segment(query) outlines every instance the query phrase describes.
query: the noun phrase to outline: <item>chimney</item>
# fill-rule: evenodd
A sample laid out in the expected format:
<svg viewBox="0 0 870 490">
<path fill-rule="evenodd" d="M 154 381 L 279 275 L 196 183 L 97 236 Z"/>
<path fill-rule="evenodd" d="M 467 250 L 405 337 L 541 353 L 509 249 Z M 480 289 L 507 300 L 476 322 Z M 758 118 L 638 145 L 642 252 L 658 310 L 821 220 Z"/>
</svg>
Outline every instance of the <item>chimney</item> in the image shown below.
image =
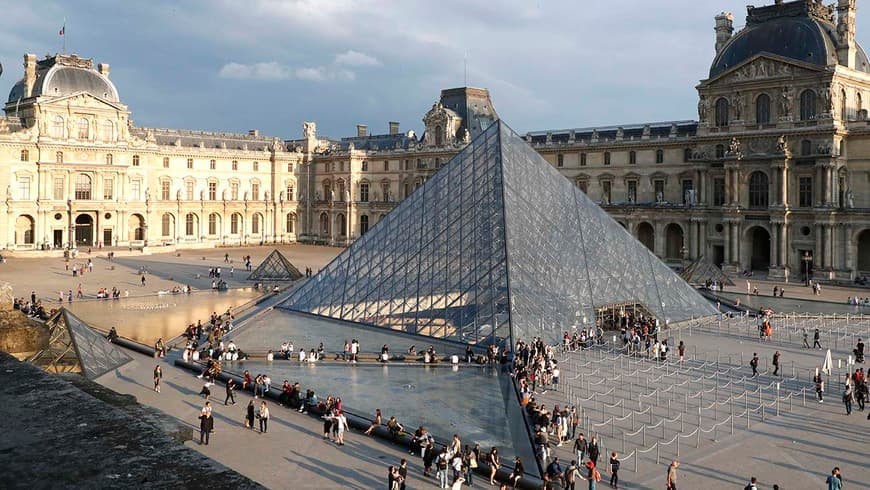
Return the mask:
<svg viewBox="0 0 870 490">
<path fill-rule="evenodd" d="M 367 129 L 367 125 L 359 124 L 355 127 L 357 127 L 357 137 L 361 137 L 359 138 L 366 137 L 368 134 Z"/>
<path fill-rule="evenodd" d="M 398 135 L 400 132 L 400 123 L 398 122 L 389 122 L 389 134 L 392 135 Z"/>
<path fill-rule="evenodd" d="M 837 7 L 838 18 L 837 19 L 838 49 L 837 51 L 839 64 L 854 69 L 856 65 L 856 54 L 857 52 L 855 38 L 856 16 L 856 0 L 838 0 Z"/>
<path fill-rule="evenodd" d="M 249 130 L 248 131 L 248 135 L 256 137 L 259 136 L 259 133 L 258 129 L 251 129 Z"/>
<path fill-rule="evenodd" d="M 31 97 L 34 84 L 36 80 L 36 55 L 32 54 L 24 54 L 24 74 L 25 88 L 24 97 L 26 98 Z"/>
<path fill-rule="evenodd" d="M 731 38 L 734 30 L 733 27 L 733 14 L 729 12 L 722 12 L 721 14 L 715 17 L 715 28 L 716 36 L 715 50 L 717 55 L 725 45 Z"/>
<path fill-rule="evenodd" d="M 107 78 L 109 77 L 110 69 L 110 65 L 106 63 L 99 63 L 98 66 L 98 71 L 99 73 Z"/>
</svg>

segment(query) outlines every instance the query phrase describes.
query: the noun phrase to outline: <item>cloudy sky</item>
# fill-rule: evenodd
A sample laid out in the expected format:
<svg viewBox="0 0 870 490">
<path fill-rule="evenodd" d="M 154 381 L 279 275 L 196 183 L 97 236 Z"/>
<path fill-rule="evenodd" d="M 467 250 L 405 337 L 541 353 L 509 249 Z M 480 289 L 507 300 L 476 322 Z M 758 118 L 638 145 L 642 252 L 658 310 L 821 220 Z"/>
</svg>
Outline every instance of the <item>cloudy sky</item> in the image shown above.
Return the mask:
<svg viewBox="0 0 870 490">
<path fill-rule="evenodd" d="M 0 94 L 6 94 L 22 73 L 22 55 L 26 52 L 42 55 L 61 51 L 60 28 L 66 19 L 66 51 L 111 64 L 111 76 L 137 125 L 241 132 L 256 127 L 264 134 L 299 138 L 303 120 L 317 121 L 319 134 L 335 137 L 353 135 L 359 122 L 377 134 L 387 132 L 387 121 L 400 121 L 403 129 L 421 131 L 421 118 L 443 88 L 463 86 L 466 58 L 468 84 L 490 89 L 499 116 L 519 131 L 695 118 L 695 84 L 705 76 L 714 53 L 713 16 L 724 10 L 734 12 L 737 27 L 744 24 L 746 0 L 613 0 L 609 2 L 580 2 L 576 0 L 455 0 L 426 1 L 342 0 L 151 0 L 141 2 L 41 0 L 37 2 L 5 2 L 0 20 L 0 57 L 4 70 L 0 83 Z M 870 38 L 870 7 L 859 4 L 858 41 Z"/>
</svg>

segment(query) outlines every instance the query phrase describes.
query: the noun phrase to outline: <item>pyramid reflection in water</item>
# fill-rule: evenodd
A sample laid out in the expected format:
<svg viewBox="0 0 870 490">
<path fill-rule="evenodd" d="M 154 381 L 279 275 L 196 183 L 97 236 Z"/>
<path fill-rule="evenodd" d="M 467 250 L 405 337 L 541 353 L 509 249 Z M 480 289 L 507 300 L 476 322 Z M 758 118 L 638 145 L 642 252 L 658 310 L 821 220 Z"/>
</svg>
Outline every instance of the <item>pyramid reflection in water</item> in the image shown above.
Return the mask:
<svg viewBox="0 0 870 490">
<path fill-rule="evenodd" d="M 713 306 L 672 271 L 503 123 L 497 121 L 386 217 L 286 300 L 281 307 L 301 312 L 442 339 L 474 344 L 509 343 L 538 336 L 555 343 L 565 329 L 595 321 L 596 309 L 615 304 L 639 304 L 665 323 L 716 314 Z"/>
</svg>

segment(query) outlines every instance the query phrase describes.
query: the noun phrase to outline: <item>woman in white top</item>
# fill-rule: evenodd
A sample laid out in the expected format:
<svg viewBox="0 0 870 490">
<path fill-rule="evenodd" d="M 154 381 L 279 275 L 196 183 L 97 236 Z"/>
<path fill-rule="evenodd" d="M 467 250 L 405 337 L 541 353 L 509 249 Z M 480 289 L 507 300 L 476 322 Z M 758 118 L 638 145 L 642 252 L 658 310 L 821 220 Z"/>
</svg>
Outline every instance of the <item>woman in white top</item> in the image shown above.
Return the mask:
<svg viewBox="0 0 870 490">
<path fill-rule="evenodd" d="M 304 362 L 307 361 L 306 352 L 305 354 L 304 348 L 300 348 L 298 353 L 299 359 L 300 362 Z"/>
<path fill-rule="evenodd" d="M 334 418 L 334 422 L 337 426 L 337 441 L 338 445 L 343 446 L 344 444 L 344 434 L 345 430 L 349 430 L 349 426 L 347 420 L 342 411 L 338 411 Z"/>
</svg>

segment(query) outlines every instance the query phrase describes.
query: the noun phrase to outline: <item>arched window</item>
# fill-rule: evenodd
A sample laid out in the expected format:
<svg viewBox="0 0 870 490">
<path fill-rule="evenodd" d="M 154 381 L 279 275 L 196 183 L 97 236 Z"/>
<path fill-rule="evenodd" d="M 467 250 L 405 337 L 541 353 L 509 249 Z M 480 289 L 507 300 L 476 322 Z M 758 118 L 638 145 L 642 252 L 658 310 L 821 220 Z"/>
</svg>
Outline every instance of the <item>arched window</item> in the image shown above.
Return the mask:
<svg viewBox="0 0 870 490">
<path fill-rule="evenodd" d="M 816 119 L 816 95 L 815 91 L 811 89 L 807 89 L 802 92 L 800 96 L 800 120 L 804 121 Z"/>
<path fill-rule="evenodd" d="M 656 163 L 663 163 L 664 159 L 664 155 L 663 150 L 659 149 L 657 150 L 656 151 L 656 155 L 655 159 Z M 689 157 L 690 159 L 690 155 L 689 153 Z"/>
<path fill-rule="evenodd" d="M 296 217 L 294 213 L 288 213 L 286 217 L 286 232 L 289 233 L 294 233 L 295 227 L 295 223 Z"/>
<path fill-rule="evenodd" d="M 64 138 L 64 118 L 58 115 L 53 119 L 51 135 L 54 138 Z"/>
<path fill-rule="evenodd" d="M 629 154 L 629 164 L 637 164 L 636 153 L 635 151 L 630 151 Z"/>
<path fill-rule="evenodd" d="M 347 227 L 346 218 L 344 214 L 339 214 L 338 217 L 338 223 L 339 233 L 341 237 L 346 237 L 347 235 Z"/>
<path fill-rule="evenodd" d="M 75 200 L 90 200 L 92 197 L 92 181 L 90 176 L 86 174 L 79 174 L 76 176 L 75 189 Z"/>
<path fill-rule="evenodd" d="M 715 107 L 715 125 L 721 127 L 728 126 L 729 122 L 729 103 L 727 99 L 723 97 L 716 100 Z"/>
<path fill-rule="evenodd" d="M 361 215 L 360 218 L 360 234 L 362 235 L 366 233 L 369 229 L 369 217 L 366 215 Z"/>
<path fill-rule="evenodd" d="M 804 156 L 811 155 L 812 153 L 812 142 L 809 140 L 802 140 L 801 143 L 801 155 Z"/>
<path fill-rule="evenodd" d="M 769 201 L 768 177 L 764 172 L 756 171 L 750 175 L 749 182 L 749 207 L 764 208 L 768 207 Z"/>
<path fill-rule="evenodd" d="M 111 154 L 106 154 L 106 164 L 108 165 L 112 165 L 113 163 L 113 155 Z"/>
<path fill-rule="evenodd" d="M 89 132 L 90 126 L 88 120 L 84 118 L 80 118 L 78 124 L 78 139 L 83 140 L 89 139 Z"/>
<path fill-rule="evenodd" d="M 29 151 L 25 149 L 22 149 L 20 155 L 20 159 L 22 162 L 26 162 L 29 161 Z"/>
<path fill-rule="evenodd" d="M 196 216 L 192 213 L 188 213 L 185 217 L 185 236 L 195 236 Z"/>
<path fill-rule="evenodd" d="M 161 226 L 162 236 L 165 237 L 171 236 L 171 224 L 172 216 L 168 213 L 164 213 L 161 218 Z"/>
<path fill-rule="evenodd" d="M 322 213 L 320 216 L 320 220 L 321 236 L 329 236 L 330 230 L 329 217 L 327 213 Z"/>
<path fill-rule="evenodd" d="M 212 236 L 217 235 L 218 221 L 218 213 L 212 213 L 209 215 L 208 230 L 208 234 Z"/>
<path fill-rule="evenodd" d="M 715 148 L 715 157 L 718 158 L 724 158 L 725 154 L 725 146 L 722 144 L 717 144 Z"/>
<path fill-rule="evenodd" d="M 231 222 L 230 233 L 234 235 L 238 234 L 239 233 L 240 221 L 240 215 L 237 213 L 233 213 L 231 216 Z"/>
<path fill-rule="evenodd" d="M 844 88 L 841 92 L 840 103 L 841 101 L 841 114 L 840 116 L 842 121 L 846 121 L 848 118 L 848 104 L 847 93 Z"/>
<path fill-rule="evenodd" d="M 114 126 L 111 120 L 105 120 L 103 124 L 102 137 L 103 141 L 110 142 L 114 140 Z"/>
<path fill-rule="evenodd" d="M 440 125 L 436 125 L 434 129 L 435 134 L 434 137 L 435 145 L 440 147 L 443 143 L 442 127 Z"/>
<path fill-rule="evenodd" d="M 760 94 L 756 100 L 756 124 L 769 124 L 771 116 L 771 98 L 766 94 Z"/>
<path fill-rule="evenodd" d="M 251 218 L 251 233 L 254 234 L 259 234 L 260 232 L 260 215 L 256 212 Z"/>
</svg>

